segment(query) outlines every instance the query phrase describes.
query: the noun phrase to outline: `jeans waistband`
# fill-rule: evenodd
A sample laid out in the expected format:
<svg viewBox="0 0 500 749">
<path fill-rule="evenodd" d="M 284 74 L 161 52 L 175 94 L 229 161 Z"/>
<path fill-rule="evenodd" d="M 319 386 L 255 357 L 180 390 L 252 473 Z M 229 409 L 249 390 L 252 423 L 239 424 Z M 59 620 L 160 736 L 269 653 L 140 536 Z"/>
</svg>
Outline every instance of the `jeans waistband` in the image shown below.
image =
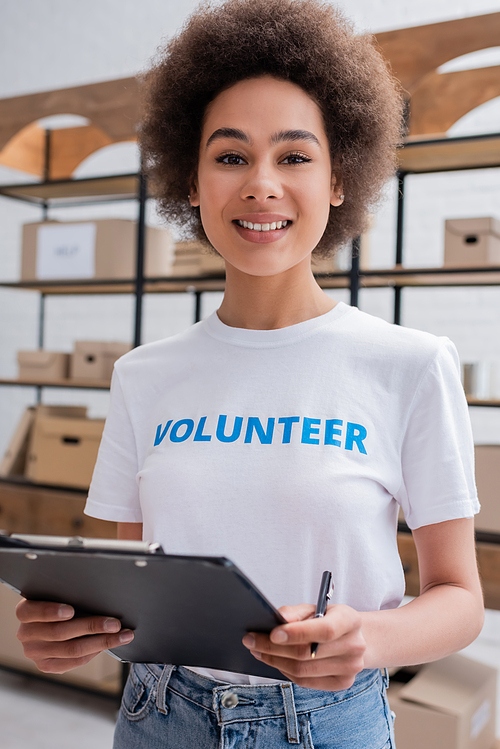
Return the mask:
<svg viewBox="0 0 500 749">
<path fill-rule="evenodd" d="M 195 673 L 184 667 L 155 664 L 134 664 L 135 675 L 142 680 L 156 679 L 156 701 L 158 710 L 166 712 L 166 690 L 169 689 L 215 714 L 220 725 L 230 723 L 273 717 L 286 717 L 289 743 L 298 743 L 300 739 L 296 715 L 312 712 L 351 700 L 378 682 L 381 688 L 387 676 L 378 669 L 366 669 L 358 674 L 352 686 L 347 689 L 333 692 L 308 689 L 287 681 L 271 684 L 253 685 L 224 683 L 212 680 Z"/>
</svg>

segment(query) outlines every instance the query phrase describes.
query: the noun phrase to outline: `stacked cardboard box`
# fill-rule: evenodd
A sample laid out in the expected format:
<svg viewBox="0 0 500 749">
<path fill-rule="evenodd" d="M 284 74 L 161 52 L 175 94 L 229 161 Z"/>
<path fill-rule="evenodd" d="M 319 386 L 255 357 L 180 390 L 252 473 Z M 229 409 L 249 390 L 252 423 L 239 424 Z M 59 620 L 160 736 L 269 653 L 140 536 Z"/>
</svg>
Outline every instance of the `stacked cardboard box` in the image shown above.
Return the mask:
<svg viewBox="0 0 500 749">
<path fill-rule="evenodd" d="M 65 222 L 48 221 L 26 224 L 23 228 L 21 277 L 23 281 L 74 279 L 133 279 L 136 274 L 137 236 L 137 222 L 125 219 L 100 219 L 95 221 Z M 174 243 L 169 230 L 146 226 L 145 249 L 145 277 L 169 276 L 173 260 Z"/>
<path fill-rule="evenodd" d="M 121 343 L 93 341 L 77 341 L 74 346 L 74 350 L 71 358 L 70 373 L 70 377 L 74 379 L 89 380 L 111 380 L 114 365 L 115 361 L 131 349 L 130 345 Z"/>
<path fill-rule="evenodd" d="M 500 221 L 492 217 L 485 217 L 481 218 L 455 219 L 445 220 L 445 242 L 444 265 L 452 267 L 467 267 L 500 266 Z"/>
<path fill-rule="evenodd" d="M 317 258 L 313 255 L 311 265 L 314 274 L 326 274 L 335 272 L 339 269 L 336 256 L 331 257 L 327 258 Z"/>
<path fill-rule="evenodd" d="M 475 529 L 500 534 L 500 445 L 475 445 L 475 468 L 476 482 L 481 509 L 480 513 L 475 518 Z"/>
<path fill-rule="evenodd" d="M 38 406 L 26 410 L 8 448 L 0 467 L 0 475 L 5 477 L 16 475 L 25 476 L 36 483 L 86 489 L 90 484 L 104 425 L 104 419 L 87 419 L 85 407 L 47 406 Z"/>
<path fill-rule="evenodd" d="M 224 273 L 225 267 L 223 258 L 219 255 L 210 251 L 199 242 L 195 241 L 178 242 L 175 246 L 175 254 L 171 274 L 172 276 L 181 277 L 185 276 L 187 277 L 205 275 L 215 275 Z"/>
<path fill-rule="evenodd" d="M 23 414 L 13 434 L 6 451 L 0 464 L 0 477 L 17 476 L 23 476 L 25 473 L 26 461 L 29 439 L 35 415 L 35 407 L 28 407 Z"/>
<path fill-rule="evenodd" d="M 89 381 L 98 381 L 102 383 L 110 383 L 115 361 L 131 349 L 131 345 L 118 342 L 96 341 L 77 341 L 74 345 L 74 350 L 72 354 L 39 350 L 18 352 L 19 379 L 26 382 L 55 384 L 68 379 Z"/>
<path fill-rule="evenodd" d="M 497 670 L 458 654 L 454 654 L 444 659 L 393 675 L 388 693 L 391 710 L 396 714 L 395 725 L 396 745 L 399 749 L 492 749 L 495 745 L 495 723 Z"/>
<path fill-rule="evenodd" d="M 70 355 L 66 353 L 41 350 L 35 350 L 33 351 L 19 351 L 17 355 L 19 370 L 19 379 L 25 381 L 45 383 L 66 379 L 69 374 L 69 369 Z"/>
</svg>

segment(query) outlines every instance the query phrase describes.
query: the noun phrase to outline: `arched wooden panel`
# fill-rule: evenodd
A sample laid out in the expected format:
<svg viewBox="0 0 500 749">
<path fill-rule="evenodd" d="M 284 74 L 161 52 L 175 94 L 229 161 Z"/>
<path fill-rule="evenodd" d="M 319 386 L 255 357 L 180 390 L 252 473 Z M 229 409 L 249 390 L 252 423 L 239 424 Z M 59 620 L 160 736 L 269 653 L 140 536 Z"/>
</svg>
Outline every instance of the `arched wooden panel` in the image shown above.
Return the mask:
<svg viewBox="0 0 500 749">
<path fill-rule="evenodd" d="M 405 90 L 412 94 L 426 76 L 448 61 L 471 52 L 500 45 L 500 12 L 489 14 L 379 33 L 375 37 L 382 53 L 390 63 L 393 73 L 401 82 Z"/>
<path fill-rule="evenodd" d="M 49 178 L 54 180 L 68 178 L 82 161 L 96 151 L 113 143 L 110 137 L 103 133 L 99 128 L 92 126 L 54 130 L 50 134 L 50 146 L 51 154 L 49 170 Z"/>
<path fill-rule="evenodd" d="M 498 95 L 498 68 L 484 69 L 439 75 L 435 72 L 440 65 L 452 59 L 477 50 L 500 45 L 500 12 L 375 34 L 378 45 L 405 89 L 413 96 L 411 103 L 410 130 L 411 135 L 446 132 L 452 124 L 468 111 Z M 138 80 L 134 77 L 0 100 L 0 163 L 43 176 L 45 145 L 42 131 L 27 128 L 38 119 L 59 114 L 76 114 L 87 118 L 91 124 L 86 127 L 53 131 L 51 135 L 50 164 L 49 174 L 52 179 L 68 178 L 81 161 L 104 145 L 136 139 L 136 127 L 140 117 Z"/>
<path fill-rule="evenodd" d="M 410 135 L 444 134 L 458 120 L 468 112 L 490 100 L 500 96 L 500 65 L 491 67 L 441 74 L 435 73 L 428 76 L 411 97 L 410 108 Z"/>
<path fill-rule="evenodd" d="M 44 172 L 45 131 L 34 122 L 24 128 L 10 139 L 6 146 L 0 152 L 0 164 L 11 168 L 16 169 L 41 177 Z"/>
<path fill-rule="evenodd" d="M 20 131 L 34 121 L 57 114 L 74 114 L 88 118 L 94 126 L 100 129 L 113 143 L 136 138 L 136 126 L 139 118 L 138 103 L 138 82 L 136 78 L 122 79 L 0 100 L 0 151 Z"/>
<path fill-rule="evenodd" d="M 41 178 L 45 176 L 53 180 L 69 178 L 80 163 L 91 154 L 107 145 L 111 145 L 113 141 L 99 129 L 93 126 L 87 126 L 50 130 L 50 159 L 48 175 L 45 174 L 45 157 L 46 137 L 44 129 L 33 123 L 12 138 L 0 153 L 0 164 L 32 174 Z"/>
</svg>

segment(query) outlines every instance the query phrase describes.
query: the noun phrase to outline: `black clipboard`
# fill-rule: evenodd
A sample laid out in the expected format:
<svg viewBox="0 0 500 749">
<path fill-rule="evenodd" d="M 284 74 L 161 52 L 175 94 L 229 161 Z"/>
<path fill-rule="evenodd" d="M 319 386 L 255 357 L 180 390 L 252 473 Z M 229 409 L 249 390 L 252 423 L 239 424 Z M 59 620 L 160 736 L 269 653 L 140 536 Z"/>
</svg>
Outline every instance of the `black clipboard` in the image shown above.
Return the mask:
<svg viewBox="0 0 500 749">
<path fill-rule="evenodd" d="M 0 580 L 27 599 L 60 602 L 73 605 L 77 616 L 99 614 L 116 617 L 124 626 L 135 631 L 133 642 L 107 651 L 123 662 L 145 662 L 204 667 L 284 680 L 280 672 L 254 658 L 241 641 L 247 631 L 269 633 L 275 626 L 287 622 L 281 615 L 234 563 L 223 557 L 186 556 L 165 554 L 159 545 L 145 542 L 1 534 L 0 539 Z"/>
</svg>

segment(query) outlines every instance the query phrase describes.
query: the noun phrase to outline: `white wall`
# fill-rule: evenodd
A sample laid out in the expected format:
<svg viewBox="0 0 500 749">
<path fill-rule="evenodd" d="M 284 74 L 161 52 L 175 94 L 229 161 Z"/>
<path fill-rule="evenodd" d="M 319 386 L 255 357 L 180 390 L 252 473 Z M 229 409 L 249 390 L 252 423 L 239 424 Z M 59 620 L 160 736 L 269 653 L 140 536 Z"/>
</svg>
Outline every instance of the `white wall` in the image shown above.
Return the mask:
<svg viewBox="0 0 500 749">
<path fill-rule="evenodd" d="M 3 4 L 0 53 L 0 98 L 20 95 L 133 75 L 145 68 L 161 39 L 171 37 L 197 3 L 192 0 L 140 0 L 18 0 Z M 444 217 L 494 215 L 500 216 L 500 169 L 409 177 L 405 238 L 405 262 L 418 266 L 439 265 L 442 259 L 442 230 Z M 500 358 L 500 288 L 460 288 L 456 289 L 405 289 L 402 323 L 448 336 L 456 343 L 463 360 Z M 132 329 L 133 301 L 129 296 L 48 298 L 46 347 L 70 351 L 75 339 L 130 339 Z M 500 2 L 481 0 L 348 0 L 338 3 L 355 22 L 359 30 L 379 31 L 496 11 L 500 11 Z M 37 294 L 0 289 L 0 377 L 16 376 L 16 350 L 37 347 Z M 40 219 L 39 209 L 0 198 L 0 279 L 17 281 L 20 270 L 20 235 L 22 223 Z M 148 341 L 180 331 L 192 322 L 193 299 L 187 295 L 149 296 L 145 303 L 144 339 Z M 394 256 L 395 226 L 394 185 L 389 185 L 387 201 L 376 218 L 370 244 L 370 266 L 375 267 L 392 266 Z M 138 162 L 134 145 L 119 145 L 89 158 L 78 170 L 78 177 L 135 169 Z M 34 399 L 34 391 L 22 388 L 0 388 L 0 455 L 24 407 Z M 500 105 L 497 100 L 468 115 L 454 127 L 454 134 L 500 131 Z M 105 415 L 108 395 L 104 393 L 45 390 L 44 401 L 88 404 L 92 416 Z M 476 442 L 500 442 L 500 411 L 496 409 L 471 409 Z M 135 203 L 53 211 L 51 216 L 64 219 L 110 216 L 137 216 Z M 362 291 L 360 307 L 391 320 L 392 296 L 391 290 Z M 27 176 L 0 168 L 0 182 L 27 181 Z M 204 298 L 204 314 L 215 308 L 221 296 L 214 294 Z M 499 50 L 479 59 L 479 64 L 500 64 Z M 331 295 L 348 302 L 346 291 Z"/>
</svg>

